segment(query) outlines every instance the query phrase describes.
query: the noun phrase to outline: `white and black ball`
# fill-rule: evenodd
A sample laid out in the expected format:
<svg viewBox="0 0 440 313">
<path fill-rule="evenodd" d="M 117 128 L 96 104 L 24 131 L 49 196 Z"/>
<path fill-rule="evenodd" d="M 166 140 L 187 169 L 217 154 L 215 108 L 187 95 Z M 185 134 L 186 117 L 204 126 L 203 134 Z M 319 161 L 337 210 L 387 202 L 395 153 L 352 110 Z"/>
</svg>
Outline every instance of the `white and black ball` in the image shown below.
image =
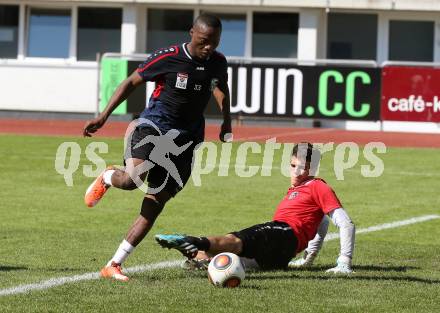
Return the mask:
<svg viewBox="0 0 440 313">
<path fill-rule="evenodd" d="M 213 257 L 208 267 L 208 278 L 211 283 L 216 286 L 221 287 L 235 288 L 241 284 L 245 277 L 245 273 L 244 268 L 241 262 L 240 257 L 232 253 L 221 253 Z"/>
</svg>

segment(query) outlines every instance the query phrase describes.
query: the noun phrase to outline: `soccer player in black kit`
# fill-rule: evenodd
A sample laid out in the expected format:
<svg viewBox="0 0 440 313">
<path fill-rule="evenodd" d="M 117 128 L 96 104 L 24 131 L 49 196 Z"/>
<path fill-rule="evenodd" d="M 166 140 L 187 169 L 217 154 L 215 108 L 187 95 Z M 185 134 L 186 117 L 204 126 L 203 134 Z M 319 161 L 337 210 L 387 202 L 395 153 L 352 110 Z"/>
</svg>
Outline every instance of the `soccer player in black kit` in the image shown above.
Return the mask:
<svg viewBox="0 0 440 313">
<path fill-rule="evenodd" d="M 101 271 L 101 277 L 127 281 L 128 277 L 121 272 L 121 265 L 132 251 L 143 239 L 149 231 L 168 200 L 179 192 L 190 177 L 194 148 L 204 140 L 204 110 L 212 94 L 213 94 L 223 114 L 223 121 L 220 131 L 220 138 L 223 142 L 231 132 L 229 93 L 227 82 L 227 62 L 224 56 L 215 50 L 220 40 L 222 25 L 217 17 L 205 13 L 196 18 L 190 31 L 191 41 L 155 51 L 137 70 L 121 83 L 111 98 L 105 110 L 96 118 L 86 123 L 83 132 L 84 136 L 90 136 L 103 126 L 114 109 L 131 94 L 134 89 L 146 81 L 156 81 L 156 87 L 145 110 L 141 114 L 141 124 L 137 125 L 132 133 L 124 158 L 125 170 L 109 167 L 88 187 L 85 196 L 85 204 L 90 207 L 95 206 L 111 186 L 126 190 L 133 190 L 139 186 L 137 182 L 147 179 L 149 189 L 144 198 L 139 215 L 129 230 L 113 257 Z M 147 172 L 140 172 L 139 168 L 146 161 L 151 162 Z M 160 159 L 168 162 L 168 166 L 163 166 Z"/>
</svg>

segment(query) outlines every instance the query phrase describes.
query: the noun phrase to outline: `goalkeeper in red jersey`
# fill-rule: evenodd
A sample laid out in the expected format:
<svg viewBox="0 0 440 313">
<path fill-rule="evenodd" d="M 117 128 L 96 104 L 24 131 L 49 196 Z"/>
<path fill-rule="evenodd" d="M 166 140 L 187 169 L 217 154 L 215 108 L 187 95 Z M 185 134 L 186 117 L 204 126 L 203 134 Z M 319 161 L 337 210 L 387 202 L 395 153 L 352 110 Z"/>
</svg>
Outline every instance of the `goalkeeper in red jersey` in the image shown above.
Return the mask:
<svg viewBox="0 0 440 313">
<path fill-rule="evenodd" d="M 337 273 L 352 273 L 352 263 L 355 235 L 355 227 L 332 188 L 323 180 L 314 176 L 320 160 L 320 152 L 309 143 L 301 143 L 293 147 L 291 162 L 291 185 L 275 211 L 272 221 L 252 226 L 248 228 L 221 236 L 200 237 L 177 235 L 156 235 L 156 241 L 163 247 L 176 249 L 189 258 L 189 262 L 199 266 L 203 265 L 201 259 L 206 264 L 210 257 L 222 252 L 231 252 L 249 260 L 262 269 L 276 269 L 287 268 L 293 257 L 305 249 L 309 243 L 319 245 L 309 257 L 309 264 L 312 256 L 316 256 L 327 228 L 326 216 L 328 216 L 339 229 L 341 239 L 340 253 L 337 259 L 337 266 L 327 271 Z M 321 235 L 317 232 L 321 230 Z"/>
</svg>

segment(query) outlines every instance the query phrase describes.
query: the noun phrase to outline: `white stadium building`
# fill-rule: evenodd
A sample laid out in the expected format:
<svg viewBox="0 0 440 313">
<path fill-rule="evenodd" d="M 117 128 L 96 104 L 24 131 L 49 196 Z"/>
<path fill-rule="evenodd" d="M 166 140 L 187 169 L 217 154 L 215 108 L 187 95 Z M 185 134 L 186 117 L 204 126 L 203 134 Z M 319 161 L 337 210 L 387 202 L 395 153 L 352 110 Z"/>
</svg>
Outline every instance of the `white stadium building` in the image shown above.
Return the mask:
<svg viewBox="0 0 440 313">
<path fill-rule="evenodd" d="M 0 0 L 0 114 L 7 112 L 53 112 L 91 114 L 97 111 L 100 87 L 101 63 L 96 59 L 106 53 L 115 58 L 141 59 L 139 54 L 148 54 L 158 48 L 189 40 L 188 31 L 195 16 L 208 11 L 222 18 L 223 34 L 219 49 L 230 61 L 230 80 L 232 112 L 241 118 L 264 117 L 271 120 L 290 120 L 305 123 L 318 120 L 325 125 L 364 130 L 440 132 L 440 75 L 436 79 L 437 67 L 440 63 L 440 0 L 171 0 L 167 1 L 145 0 L 94 0 L 86 1 Z M 151 92 L 152 87 L 148 86 L 146 93 Z"/>
</svg>

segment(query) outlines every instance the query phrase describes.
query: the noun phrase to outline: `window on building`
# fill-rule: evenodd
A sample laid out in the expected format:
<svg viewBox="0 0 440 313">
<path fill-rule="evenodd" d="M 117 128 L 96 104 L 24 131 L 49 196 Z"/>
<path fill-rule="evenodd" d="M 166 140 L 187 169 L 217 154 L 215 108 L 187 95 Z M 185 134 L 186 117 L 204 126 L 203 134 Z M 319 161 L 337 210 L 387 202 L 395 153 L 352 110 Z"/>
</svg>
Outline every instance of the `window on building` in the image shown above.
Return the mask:
<svg viewBox="0 0 440 313">
<path fill-rule="evenodd" d="M 331 59 L 363 59 L 376 60 L 377 48 L 377 15 L 373 14 L 362 14 L 340 13 L 328 13 L 328 28 L 327 51 L 327 57 Z"/>
<path fill-rule="evenodd" d="M 0 5 L 0 58 L 17 58 L 18 48 L 18 34 L 19 12 L 19 6 Z"/>
<path fill-rule="evenodd" d="M 27 55 L 31 57 L 64 58 L 68 58 L 69 56 L 70 35 L 71 23 L 71 10 L 31 9 L 29 19 L 28 41 L 27 50 Z"/>
<path fill-rule="evenodd" d="M 152 53 L 154 50 L 174 44 L 190 41 L 189 29 L 191 29 L 194 15 L 192 10 L 176 10 L 154 9 L 148 9 L 147 24 L 147 52 Z"/>
<path fill-rule="evenodd" d="M 299 19 L 299 15 L 294 13 L 254 13 L 253 18 L 252 56 L 257 57 L 272 57 L 297 58 L 297 43 Z"/>
<path fill-rule="evenodd" d="M 121 48 L 121 36 L 122 10 L 117 8 L 79 8 L 78 13 L 78 26 L 77 49 L 77 60 L 96 60 L 96 53 L 115 52 L 120 52 Z"/>
<path fill-rule="evenodd" d="M 217 49 L 222 53 L 227 56 L 245 56 L 246 30 L 246 15 L 242 14 L 225 14 L 211 13 L 221 19 L 222 25 L 222 34 L 219 46 Z"/>
<path fill-rule="evenodd" d="M 413 21 L 391 20 L 389 26 L 389 60 L 400 61 L 412 61 L 431 62 L 433 61 L 434 39 L 434 22 L 428 21 Z"/>
</svg>

